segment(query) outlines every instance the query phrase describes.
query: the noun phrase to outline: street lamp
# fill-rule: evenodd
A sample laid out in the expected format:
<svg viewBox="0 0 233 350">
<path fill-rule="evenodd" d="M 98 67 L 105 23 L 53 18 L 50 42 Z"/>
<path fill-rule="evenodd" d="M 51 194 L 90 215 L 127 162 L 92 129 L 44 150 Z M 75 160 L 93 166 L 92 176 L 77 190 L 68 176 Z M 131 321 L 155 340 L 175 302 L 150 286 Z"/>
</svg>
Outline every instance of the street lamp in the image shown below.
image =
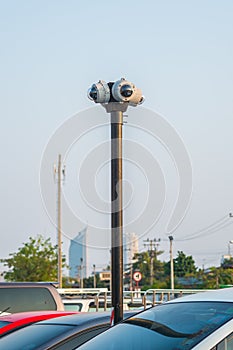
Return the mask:
<svg viewBox="0 0 233 350">
<path fill-rule="evenodd" d="M 172 235 L 169 236 L 170 246 L 170 278 L 171 288 L 173 291 L 174 287 L 174 270 L 173 253 L 173 239 L 174 239 Z"/>
<path fill-rule="evenodd" d="M 123 222 L 122 199 L 122 136 L 123 114 L 127 109 L 129 105 L 134 107 L 140 104 L 144 101 L 141 90 L 137 88 L 134 84 L 123 78 L 114 82 L 107 82 L 100 80 L 91 86 L 91 87 L 88 91 L 88 97 L 96 103 L 100 103 L 105 108 L 106 112 L 111 114 L 111 268 L 112 274 L 111 278 L 112 300 L 112 305 L 114 309 L 114 324 L 117 323 L 123 319 Z"/>
<path fill-rule="evenodd" d="M 96 288 L 96 266 L 97 265 L 93 264 L 93 288 Z"/>
</svg>

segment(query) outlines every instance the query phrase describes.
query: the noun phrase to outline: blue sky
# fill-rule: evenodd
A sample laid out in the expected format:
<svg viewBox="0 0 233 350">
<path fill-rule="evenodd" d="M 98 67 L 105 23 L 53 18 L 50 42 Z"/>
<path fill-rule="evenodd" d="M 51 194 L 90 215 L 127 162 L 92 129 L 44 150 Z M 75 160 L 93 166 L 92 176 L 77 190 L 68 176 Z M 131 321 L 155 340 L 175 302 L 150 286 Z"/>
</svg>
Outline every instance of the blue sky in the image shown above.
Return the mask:
<svg viewBox="0 0 233 350">
<path fill-rule="evenodd" d="M 233 194 L 232 186 L 233 172 L 232 151 L 233 101 L 232 97 L 233 85 L 233 5 L 232 1 L 151 1 L 122 1 L 112 2 L 101 0 L 97 2 L 69 1 L 26 1 L 0 1 L 0 33 L 1 53 L 0 57 L 1 131 L 1 195 L 0 202 L 1 218 L 0 227 L 2 238 L 0 248 L 0 257 L 6 257 L 30 237 L 40 233 L 56 238 L 56 231 L 46 214 L 41 201 L 39 181 L 40 164 L 45 147 L 56 129 L 71 116 L 92 106 L 86 95 L 89 86 L 100 79 L 110 81 L 125 77 L 141 88 L 146 98 L 144 106 L 162 115 L 176 129 L 183 141 L 191 159 L 193 171 L 193 195 L 189 211 L 178 231 L 174 233 L 174 248 L 194 256 L 199 266 L 218 264 L 222 254 L 227 253 L 228 240 L 233 239 L 233 226 L 229 226 L 209 235 L 203 235 L 194 240 L 179 242 L 178 238 L 207 227 L 225 216 L 232 210 Z M 150 231 L 150 237 L 159 236 L 163 239 L 160 248 L 166 251 L 162 257 L 168 258 L 168 243 L 161 226 Z M 100 252 L 92 252 L 93 263 L 101 265 L 103 259 Z M 68 245 L 68 240 L 64 236 L 64 250 Z"/>
</svg>

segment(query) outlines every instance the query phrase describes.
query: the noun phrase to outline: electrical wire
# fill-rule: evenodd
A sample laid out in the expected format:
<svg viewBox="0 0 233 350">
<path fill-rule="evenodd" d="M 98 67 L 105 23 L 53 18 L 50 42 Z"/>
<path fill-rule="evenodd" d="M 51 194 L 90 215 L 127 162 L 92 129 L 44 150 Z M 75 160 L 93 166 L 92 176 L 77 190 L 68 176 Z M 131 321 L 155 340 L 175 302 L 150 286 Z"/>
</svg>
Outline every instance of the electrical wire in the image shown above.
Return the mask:
<svg viewBox="0 0 233 350">
<path fill-rule="evenodd" d="M 227 215 L 224 216 L 210 225 L 206 226 L 206 227 L 187 235 L 176 239 L 176 241 L 184 241 L 193 239 L 197 238 L 201 236 L 204 237 L 209 235 L 231 224 L 233 224 L 233 221 L 231 221 L 229 216 Z"/>
<path fill-rule="evenodd" d="M 229 223 L 225 223 L 225 225 L 223 225 L 216 227 L 209 231 L 207 231 L 203 233 L 199 233 L 198 235 L 192 236 L 187 237 L 182 239 L 176 239 L 176 241 L 187 241 L 196 239 L 202 237 L 200 238 L 206 237 L 215 233 L 216 232 L 221 230 L 233 224 L 233 222 L 227 222 Z"/>
</svg>

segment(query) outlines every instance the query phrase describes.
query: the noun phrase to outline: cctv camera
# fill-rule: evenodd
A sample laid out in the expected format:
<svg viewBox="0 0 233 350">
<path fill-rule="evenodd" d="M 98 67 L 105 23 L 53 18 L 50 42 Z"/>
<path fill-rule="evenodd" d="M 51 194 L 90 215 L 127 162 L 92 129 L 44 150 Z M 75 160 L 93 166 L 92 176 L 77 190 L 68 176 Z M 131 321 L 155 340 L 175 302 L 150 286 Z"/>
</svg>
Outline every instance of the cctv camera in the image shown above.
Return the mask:
<svg viewBox="0 0 233 350">
<path fill-rule="evenodd" d="M 101 80 L 97 83 L 92 85 L 90 89 L 88 91 L 88 98 L 95 102 L 96 103 L 108 103 L 110 99 L 110 90 L 108 84 L 104 81 Z"/>
<path fill-rule="evenodd" d="M 135 106 L 142 103 L 144 99 L 140 90 L 132 83 L 122 78 L 122 79 L 115 82 L 112 87 L 112 94 L 115 100 L 119 102 L 129 102 L 130 105 Z"/>
<path fill-rule="evenodd" d="M 129 101 L 129 105 L 134 106 L 134 107 L 138 105 L 143 103 L 145 100 L 144 96 L 142 94 L 141 90 L 137 88 L 136 88 L 134 92 L 134 94 L 130 100 Z"/>
<path fill-rule="evenodd" d="M 115 82 L 112 87 L 112 94 L 116 101 L 121 102 L 129 102 L 130 97 L 133 95 L 135 88 L 135 86 L 131 83 L 122 78 L 122 79 Z"/>
</svg>

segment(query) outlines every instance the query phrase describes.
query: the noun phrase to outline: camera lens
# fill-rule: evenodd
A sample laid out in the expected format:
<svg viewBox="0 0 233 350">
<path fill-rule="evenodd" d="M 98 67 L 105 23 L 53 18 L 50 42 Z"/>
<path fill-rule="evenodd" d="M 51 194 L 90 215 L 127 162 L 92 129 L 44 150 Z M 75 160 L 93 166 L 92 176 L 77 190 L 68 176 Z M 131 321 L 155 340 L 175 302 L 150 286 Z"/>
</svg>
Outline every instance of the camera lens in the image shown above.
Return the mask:
<svg viewBox="0 0 233 350">
<path fill-rule="evenodd" d="M 120 93 L 123 97 L 127 97 L 126 98 L 131 96 L 133 94 L 133 90 L 131 86 L 127 84 L 123 85 L 120 89 Z"/>
<path fill-rule="evenodd" d="M 89 96 L 95 101 L 97 100 L 97 90 L 96 85 L 93 85 L 90 90 L 89 92 Z"/>
</svg>

